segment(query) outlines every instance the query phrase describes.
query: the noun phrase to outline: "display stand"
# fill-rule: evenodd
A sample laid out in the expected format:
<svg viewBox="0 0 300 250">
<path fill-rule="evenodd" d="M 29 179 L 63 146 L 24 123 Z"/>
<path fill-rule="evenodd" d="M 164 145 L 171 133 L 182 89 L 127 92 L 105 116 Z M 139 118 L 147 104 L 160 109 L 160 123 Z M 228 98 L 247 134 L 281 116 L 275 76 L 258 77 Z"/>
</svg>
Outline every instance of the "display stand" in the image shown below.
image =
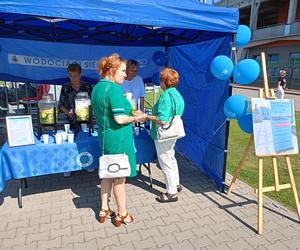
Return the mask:
<svg viewBox="0 0 300 250">
<path fill-rule="evenodd" d="M 255 191 L 258 195 L 258 218 L 257 233 L 262 235 L 263 231 L 263 193 L 273 191 L 279 191 L 285 189 L 291 188 L 292 189 L 296 205 L 296 208 L 299 220 L 300 222 L 300 205 L 293 173 L 289 155 L 269 155 L 267 156 L 258 156 L 258 189 L 255 189 Z M 275 185 L 266 187 L 263 186 L 263 162 L 265 157 L 271 157 L 273 166 L 274 178 Z M 265 53 L 263 51 L 261 54 L 263 70 L 264 82 L 264 89 L 259 89 L 259 97 L 267 99 L 275 99 L 274 89 L 269 89 L 268 84 L 267 72 L 266 67 Z M 229 186 L 227 194 L 230 194 L 233 188 L 233 186 L 240 173 L 241 169 L 250 150 L 254 140 L 253 133 L 249 139 L 245 149 L 239 162 Z M 290 183 L 284 184 L 279 184 L 279 178 L 277 164 L 277 159 L 279 156 L 284 157 L 288 172 L 289 173 Z"/>
</svg>

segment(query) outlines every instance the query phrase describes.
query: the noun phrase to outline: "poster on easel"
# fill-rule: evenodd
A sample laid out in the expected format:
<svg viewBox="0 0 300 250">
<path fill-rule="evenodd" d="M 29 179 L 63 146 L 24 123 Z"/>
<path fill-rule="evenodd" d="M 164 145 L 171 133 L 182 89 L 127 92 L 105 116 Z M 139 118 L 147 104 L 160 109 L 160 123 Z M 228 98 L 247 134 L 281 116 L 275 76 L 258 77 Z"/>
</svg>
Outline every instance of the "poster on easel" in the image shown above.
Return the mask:
<svg viewBox="0 0 300 250">
<path fill-rule="evenodd" d="M 255 151 L 255 156 L 268 156 L 283 155 L 298 154 L 298 147 L 295 116 L 294 105 L 294 101 L 287 99 L 277 99 L 251 98 L 252 104 L 253 127 Z"/>
</svg>

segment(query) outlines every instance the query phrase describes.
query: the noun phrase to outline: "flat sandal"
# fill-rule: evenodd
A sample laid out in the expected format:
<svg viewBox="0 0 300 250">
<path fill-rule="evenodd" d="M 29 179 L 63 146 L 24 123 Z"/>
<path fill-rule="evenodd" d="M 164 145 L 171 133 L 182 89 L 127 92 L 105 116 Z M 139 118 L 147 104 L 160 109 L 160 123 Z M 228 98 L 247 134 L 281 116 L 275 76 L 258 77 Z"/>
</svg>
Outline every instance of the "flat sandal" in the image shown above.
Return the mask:
<svg viewBox="0 0 300 250">
<path fill-rule="evenodd" d="M 162 193 L 161 195 L 155 198 L 156 200 L 157 201 L 161 203 L 175 202 L 178 201 L 178 197 L 177 194 L 172 194 L 174 195 L 166 193 Z"/>
</svg>

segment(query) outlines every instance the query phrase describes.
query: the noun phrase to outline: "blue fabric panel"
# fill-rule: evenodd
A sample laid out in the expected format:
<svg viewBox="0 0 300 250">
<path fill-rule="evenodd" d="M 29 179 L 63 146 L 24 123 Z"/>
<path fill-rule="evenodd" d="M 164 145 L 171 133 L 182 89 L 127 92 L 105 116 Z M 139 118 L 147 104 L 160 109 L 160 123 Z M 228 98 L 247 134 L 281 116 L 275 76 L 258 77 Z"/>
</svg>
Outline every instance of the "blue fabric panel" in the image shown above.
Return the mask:
<svg viewBox="0 0 300 250">
<path fill-rule="evenodd" d="M 169 49 L 169 66 L 175 68 L 180 73 L 180 80 L 178 88 L 183 96 L 186 104 L 183 118 L 187 136 L 177 142 L 176 149 L 191 160 L 208 176 L 215 181 L 216 185 L 221 189 L 222 181 L 224 156 L 225 136 L 225 117 L 223 113 L 223 106 L 228 94 L 229 82 L 216 79 L 210 72 L 210 63 L 215 56 L 220 55 L 230 55 L 232 43 L 232 35 L 227 35 L 211 40 L 207 40 L 196 44 L 173 47 Z"/>
<path fill-rule="evenodd" d="M 109 46 L 94 46 L 73 44 L 46 42 L 24 40 L 0 38 L 0 80 L 30 82 L 58 84 L 69 82 L 67 75 L 66 69 L 69 63 L 78 62 L 83 67 L 82 76 L 82 80 L 88 83 L 94 83 L 98 82 L 99 76 L 96 70 L 98 61 L 101 57 L 109 55 L 113 53 L 119 53 L 125 59 L 136 59 L 140 64 L 139 74 L 144 78 L 150 77 L 159 68 L 153 61 L 152 56 L 155 51 L 164 50 L 162 47 L 141 47 Z"/>
<path fill-rule="evenodd" d="M 11 19 L 15 19 L 12 13 L 36 16 L 53 17 L 69 19 L 85 20 L 105 22 L 135 24 L 179 28 L 214 31 L 221 32 L 236 32 L 239 18 L 238 10 L 234 8 L 229 8 L 217 7 L 199 3 L 199 0 L 153 0 L 149 1 L 141 0 L 65 0 L 53 0 L 49 1 L 33 0 L 2 0 L 0 3 L 0 12 L 11 14 Z"/>
<path fill-rule="evenodd" d="M 147 132 L 144 128 L 141 127 L 141 129 L 139 133 L 139 136 L 134 136 L 135 140 L 136 154 L 136 162 L 137 164 L 141 164 L 151 162 L 155 159 L 157 158 L 156 151 L 155 147 L 154 142 L 149 136 Z"/>
<path fill-rule="evenodd" d="M 14 147 L 10 148 L 6 142 L 0 151 L 0 193 L 4 189 L 6 181 L 13 179 L 17 179 L 36 176 L 86 169 L 97 169 L 99 165 L 100 148 L 98 140 L 98 137 L 89 137 L 87 133 L 79 133 L 75 140 L 76 143 L 64 143 L 59 145 L 53 144 L 54 138 L 50 136 L 49 144 L 44 144 L 35 138 L 35 144 L 26 146 Z M 156 159 L 156 153 L 154 143 L 146 131 L 141 131 L 140 136 L 134 136 L 135 145 L 137 150 L 136 155 L 137 164 L 139 164 L 151 162 Z"/>
</svg>

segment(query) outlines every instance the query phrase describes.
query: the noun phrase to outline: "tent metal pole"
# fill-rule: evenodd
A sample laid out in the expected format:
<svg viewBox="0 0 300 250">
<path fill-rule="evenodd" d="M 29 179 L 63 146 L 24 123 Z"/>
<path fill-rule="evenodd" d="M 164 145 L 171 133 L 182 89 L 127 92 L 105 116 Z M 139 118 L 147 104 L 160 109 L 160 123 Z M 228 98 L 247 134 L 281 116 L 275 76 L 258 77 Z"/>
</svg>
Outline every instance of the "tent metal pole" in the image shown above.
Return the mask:
<svg viewBox="0 0 300 250">
<path fill-rule="evenodd" d="M 7 116 L 9 113 L 9 107 L 8 92 L 7 83 L 8 82 L 4 81 L 5 91 L 5 97 L 7 111 L 6 109 Z"/>
<path fill-rule="evenodd" d="M 25 88 L 26 101 L 27 105 L 27 113 L 30 114 L 31 112 L 31 108 L 29 102 L 28 88 L 28 84 L 30 83 L 26 83 Z"/>
<path fill-rule="evenodd" d="M 226 124 L 225 139 L 224 157 L 223 167 L 222 182 L 222 192 L 225 192 L 226 182 L 226 176 L 227 164 L 228 146 L 229 137 L 230 125 L 230 120 L 226 120 Z M 232 94 L 232 87 L 231 83 L 228 90 L 228 96 L 229 98 Z"/>
<path fill-rule="evenodd" d="M 226 182 L 226 176 L 227 164 L 228 146 L 229 139 L 230 125 L 230 119 L 226 120 L 225 142 L 224 155 L 223 167 L 222 182 L 222 192 L 225 192 Z M 233 43 L 231 53 L 231 57 L 233 60 L 235 66 L 237 63 L 237 53 L 235 45 L 235 41 L 236 37 L 234 33 L 233 35 Z M 232 88 L 233 77 L 231 77 L 228 91 L 228 97 L 232 96 L 233 86 Z"/>
<path fill-rule="evenodd" d="M 164 41 L 165 39 L 164 43 L 165 55 L 165 67 L 168 67 L 168 59 L 167 61 L 168 55 L 168 36 L 169 35 L 165 34 L 165 38 Z"/>
</svg>

